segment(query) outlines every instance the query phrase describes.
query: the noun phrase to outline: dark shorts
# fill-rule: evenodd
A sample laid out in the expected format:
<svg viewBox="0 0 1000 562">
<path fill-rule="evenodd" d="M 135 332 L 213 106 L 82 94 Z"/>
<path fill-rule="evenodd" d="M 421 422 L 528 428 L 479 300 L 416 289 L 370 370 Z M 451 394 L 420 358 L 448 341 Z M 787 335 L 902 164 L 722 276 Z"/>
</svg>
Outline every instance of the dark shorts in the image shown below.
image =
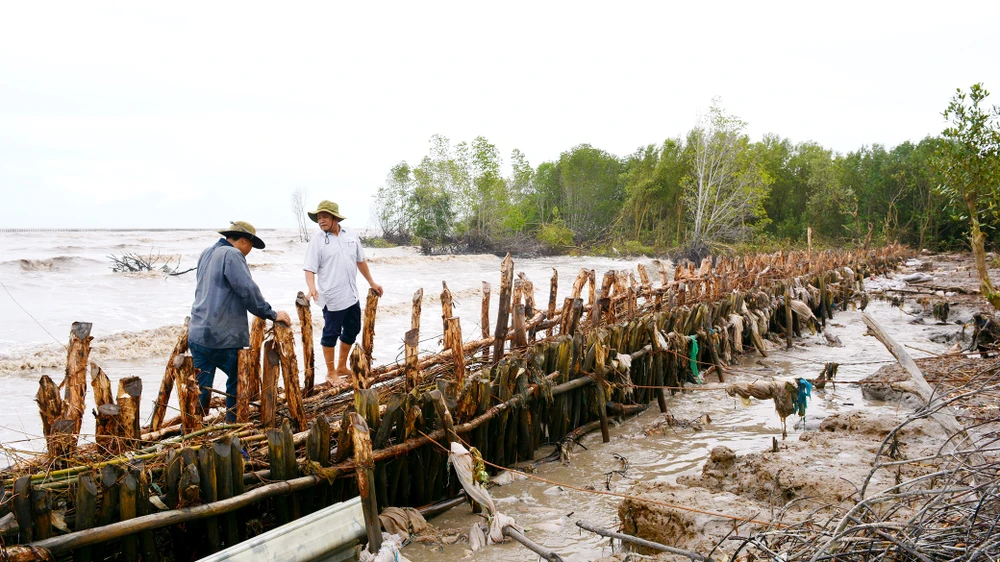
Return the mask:
<svg viewBox="0 0 1000 562">
<path fill-rule="evenodd" d="M 354 344 L 361 327 L 360 303 L 356 302 L 353 306 L 346 309 L 331 312 L 324 306 L 323 310 L 324 326 L 321 338 L 321 345 L 325 347 L 335 347 L 338 338 L 346 344 Z"/>
</svg>

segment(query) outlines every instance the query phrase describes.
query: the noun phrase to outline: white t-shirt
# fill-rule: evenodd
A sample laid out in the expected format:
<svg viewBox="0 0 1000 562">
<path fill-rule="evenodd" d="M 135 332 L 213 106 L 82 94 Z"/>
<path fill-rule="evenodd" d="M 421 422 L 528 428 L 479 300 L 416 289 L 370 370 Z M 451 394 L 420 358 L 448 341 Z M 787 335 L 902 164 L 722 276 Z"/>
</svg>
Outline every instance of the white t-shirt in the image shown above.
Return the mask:
<svg viewBox="0 0 1000 562">
<path fill-rule="evenodd" d="M 343 310 L 352 306 L 359 301 L 356 283 L 357 265 L 365 259 L 361 243 L 356 233 L 351 229 L 341 226 L 339 235 L 321 231 L 312 237 L 308 245 L 305 259 L 304 270 L 312 272 L 316 275 L 316 286 L 318 293 L 318 303 L 321 308 L 325 306 L 330 311 Z"/>
</svg>

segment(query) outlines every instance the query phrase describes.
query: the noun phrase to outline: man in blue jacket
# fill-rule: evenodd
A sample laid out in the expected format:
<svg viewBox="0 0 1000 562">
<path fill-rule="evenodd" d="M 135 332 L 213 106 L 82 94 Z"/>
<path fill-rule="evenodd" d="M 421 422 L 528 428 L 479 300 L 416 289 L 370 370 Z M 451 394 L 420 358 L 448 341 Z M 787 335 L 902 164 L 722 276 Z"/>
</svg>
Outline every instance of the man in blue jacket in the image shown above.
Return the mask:
<svg viewBox="0 0 1000 562">
<path fill-rule="evenodd" d="M 230 223 L 230 227 L 219 231 L 224 237 L 202 252 L 197 263 L 195 300 L 192 308 L 188 336 L 188 346 L 198 373 L 198 383 L 201 388 L 200 401 L 203 413 L 208 411 L 216 368 L 227 374 L 226 422 L 234 422 L 238 375 L 238 350 L 249 346 L 248 312 L 260 318 L 292 324 L 287 312 L 273 310 L 252 278 L 245 257 L 253 248 L 262 249 L 266 246 L 256 234 L 255 228 L 248 222 L 236 221 Z"/>
</svg>

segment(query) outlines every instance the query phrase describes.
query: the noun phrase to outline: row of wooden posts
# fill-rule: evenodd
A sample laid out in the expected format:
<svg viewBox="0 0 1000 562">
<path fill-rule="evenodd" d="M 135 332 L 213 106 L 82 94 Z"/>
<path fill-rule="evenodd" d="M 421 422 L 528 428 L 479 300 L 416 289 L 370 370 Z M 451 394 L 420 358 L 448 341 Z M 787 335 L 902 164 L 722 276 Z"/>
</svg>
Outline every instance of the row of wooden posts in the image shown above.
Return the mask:
<svg viewBox="0 0 1000 562">
<path fill-rule="evenodd" d="M 585 432 L 600 429 L 606 442 L 610 417 L 635 413 L 654 399 L 666 410 L 666 394 L 699 380 L 699 370 L 709 367 L 722 382 L 727 367 L 748 345 L 766 355 L 765 339 L 782 333 L 788 346 L 804 322 L 830 319 L 836 306 L 856 297 L 859 279 L 897 266 L 906 249 L 895 246 L 859 253 L 786 253 L 677 266 L 672 277 L 660 266 L 660 285 L 655 287 L 642 264 L 633 272 L 607 272 L 598 286 L 593 270 L 582 270 L 574 280 L 572 294 L 557 307 L 558 278 L 553 274 L 547 309 L 536 308 L 532 283 L 522 275 L 515 279 L 511 258 L 502 261 L 498 318 L 490 335 L 490 286 L 484 283 L 482 335 L 466 343 L 446 284 L 441 296 L 444 350 L 421 356 L 418 352 L 422 290 L 413 296 L 412 328 L 404 335 L 405 363 L 370 367 L 378 296 L 369 293 L 361 342 L 351 353 L 352 380 L 340 387 L 314 383 L 310 311 L 304 297 L 297 300 L 303 335 L 304 383 L 300 388 L 292 330 L 279 322 L 267 333 L 263 321 L 252 324 L 250 349 L 241 351 L 236 425 L 204 419 L 198 403 L 199 391 L 183 333 L 170 359 L 147 433 L 138 428 L 141 385 L 123 378 L 114 404 L 107 376 L 95 365 L 90 366 L 97 416 L 97 447 L 79 447 L 76 440 L 85 396 L 89 325 L 73 325 L 63 399 L 47 376 L 42 378 L 38 397 L 50 459 L 62 468 L 18 475 L 8 472 L 20 542 L 56 555 L 70 551 L 87 560 L 86 548 L 117 548 L 124 560 L 151 559 L 170 535 L 173 546 L 201 544 L 208 553 L 241 540 L 253 525 L 283 522 L 360 493 L 369 504 L 368 519 L 387 506 L 420 506 L 456 495 L 459 486 L 448 474 L 445 450 L 450 442 L 463 441 L 492 465 L 505 466 L 535 458 L 535 450 L 545 442 L 568 448 Z M 180 419 L 165 420 L 165 406 L 174 385 L 179 389 Z M 58 514 L 73 521 L 70 534 L 57 535 L 52 522 Z M 285 380 L 283 395 L 276 386 L 279 375 Z M 222 517 L 222 525 L 205 518 Z"/>
</svg>

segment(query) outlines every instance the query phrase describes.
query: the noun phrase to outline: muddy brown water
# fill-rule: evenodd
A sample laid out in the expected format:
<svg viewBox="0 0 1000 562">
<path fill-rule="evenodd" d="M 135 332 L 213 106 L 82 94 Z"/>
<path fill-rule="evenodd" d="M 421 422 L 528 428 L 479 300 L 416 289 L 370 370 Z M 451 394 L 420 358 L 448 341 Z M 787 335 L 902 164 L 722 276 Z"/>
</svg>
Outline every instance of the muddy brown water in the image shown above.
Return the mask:
<svg viewBox="0 0 1000 562">
<path fill-rule="evenodd" d="M 617 531 L 618 525 L 617 507 L 622 498 L 572 489 L 567 486 L 628 494 L 631 486 L 641 481 L 674 482 L 678 476 L 698 472 L 711 449 L 722 444 L 740 454 L 770 449 L 774 438 L 782 440 L 782 425 L 771 401 L 754 401 L 747 407 L 721 390 L 700 390 L 696 387 L 668 398 L 668 412 L 677 420 L 695 420 L 707 413 L 712 420 L 701 431 L 668 425 L 654 402 L 646 412 L 611 427 L 611 442 L 603 445 L 599 431 L 586 436 L 575 449 L 568 464 L 549 463 L 539 466 L 532 476 L 489 489 L 499 511 L 515 518 L 532 540 L 559 553 L 567 561 L 593 560 L 615 553 L 608 539 L 581 530 L 574 524 L 578 519 Z M 822 419 L 830 414 L 857 409 L 868 409 L 905 418 L 905 412 L 895 404 L 865 400 L 855 383 L 895 360 L 875 338 L 868 336 L 859 311 L 839 312 L 827 326 L 828 333 L 839 337 L 844 347 L 829 346 L 823 334 L 805 334 L 790 351 L 773 344 L 766 359 L 753 352 L 727 373 L 727 383 L 775 376 L 816 378 L 827 361 L 840 363 L 836 386 L 814 391 L 804 419 L 793 415 L 787 419 L 788 440 L 797 439 L 804 430 L 815 430 Z M 907 346 L 914 359 L 945 351 L 957 338 L 972 311 L 954 310 L 948 324 L 937 324 L 912 304 L 903 307 L 909 313 L 875 300 L 866 309 L 896 340 Z M 424 562 L 466 558 L 489 562 L 532 560 L 539 558 L 519 544 L 510 541 L 502 545 L 491 545 L 473 554 L 466 541 L 444 546 L 412 543 L 401 552 L 413 562 Z M 437 528 L 468 531 L 481 517 L 464 504 L 428 521 Z M 709 387 L 717 385 L 717 378 L 711 374 L 706 382 Z M 535 457 L 543 457 L 551 448 L 542 448 Z M 693 506 L 712 511 L 712 505 Z"/>
</svg>

